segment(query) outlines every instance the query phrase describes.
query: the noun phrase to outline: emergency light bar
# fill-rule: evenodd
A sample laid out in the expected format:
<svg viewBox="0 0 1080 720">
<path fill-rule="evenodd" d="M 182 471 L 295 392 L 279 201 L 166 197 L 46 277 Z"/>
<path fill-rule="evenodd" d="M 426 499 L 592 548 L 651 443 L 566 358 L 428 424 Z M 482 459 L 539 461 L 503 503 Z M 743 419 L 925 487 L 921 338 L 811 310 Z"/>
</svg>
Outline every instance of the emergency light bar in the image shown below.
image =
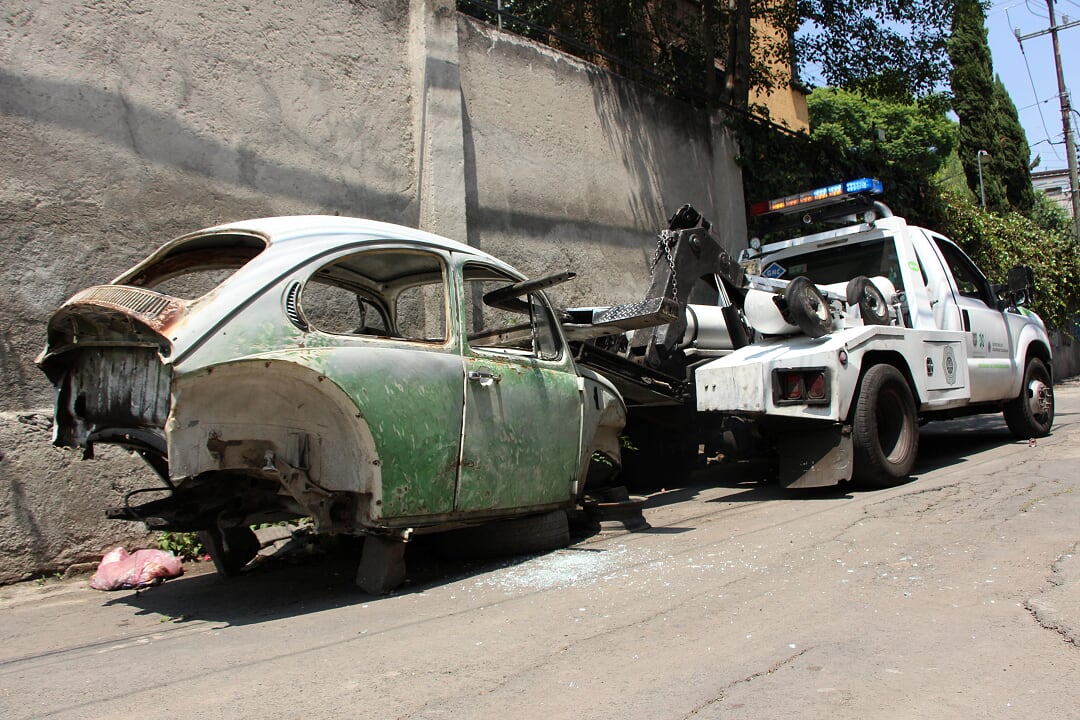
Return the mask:
<svg viewBox="0 0 1080 720">
<path fill-rule="evenodd" d="M 773 213 L 777 213 L 785 215 L 797 212 L 801 213 L 835 203 L 844 202 L 854 198 L 874 194 L 881 194 L 883 190 L 882 183 L 878 180 L 870 178 L 861 178 L 814 189 L 810 191 L 756 203 L 751 206 L 750 211 L 751 216 L 761 216 Z"/>
</svg>

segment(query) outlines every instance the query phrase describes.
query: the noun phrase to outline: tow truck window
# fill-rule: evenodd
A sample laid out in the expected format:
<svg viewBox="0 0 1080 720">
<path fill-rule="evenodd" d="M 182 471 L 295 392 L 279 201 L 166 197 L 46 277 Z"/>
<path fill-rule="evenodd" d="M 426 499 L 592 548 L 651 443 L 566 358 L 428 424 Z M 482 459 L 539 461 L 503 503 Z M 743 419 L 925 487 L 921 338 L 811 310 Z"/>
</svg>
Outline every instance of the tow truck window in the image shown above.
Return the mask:
<svg viewBox="0 0 1080 720">
<path fill-rule="evenodd" d="M 935 236 L 934 241 L 945 260 L 953 276 L 960 294 L 964 296 L 981 300 L 990 307 L 994 306 L 988 281 L 969 258 L 956 246 L 949 242 Z"/>
<path fill-rule="evenodd" d="M 860 275 L 887 277 L 897 290 L 903 290 L 903 282 L 894 244 L 883 240 L 848 244 L 775 260 L 786 270 L 781 277 L 790 279 L 803 275 L 819 286 L 845 282 Z"/>
</svg>

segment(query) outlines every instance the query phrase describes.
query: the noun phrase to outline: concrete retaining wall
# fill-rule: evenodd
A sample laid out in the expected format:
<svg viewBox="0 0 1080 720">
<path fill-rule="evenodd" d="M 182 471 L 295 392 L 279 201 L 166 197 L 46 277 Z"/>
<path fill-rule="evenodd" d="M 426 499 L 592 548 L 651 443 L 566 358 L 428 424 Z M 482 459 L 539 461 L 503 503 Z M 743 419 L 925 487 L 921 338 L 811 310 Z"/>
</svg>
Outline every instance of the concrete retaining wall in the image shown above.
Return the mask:
<svg viewBox="0 0 1080 720">
<path fill-rule="evenodd" d="M 647 289 L 648 264 L 655 249 L 655 232 L 681 204 L 689 202 L 711 219 L 728 248 L 745 246 L 743 195 L 734 142 L 711 118 L 669 98 L 645 93 L 627 81 L 557 52 L 463 18 L 460 27 L 461 81 L 464 101 L 469 242 L 499 256 L 507 257 L 532 276 L 572 267 L 580 277 L 552 293 L 567 304 L 641 299 Z"/>
<path fill-rule="evenodd" d="M 1080 375 L 1080 343 L 1070 335 L 1056 330 L 1050 335 L 1053 355 L 1053 371 L 1056 382 L 1062 380 Z"/>
<path fill-rule="evenodd" d="M 338 213 L 418 226 L 485 248 L 532 274 L 573 267 L 584 275 L 556 298 L 566 302 L 613 302 L 642 297 L 656 231 L 678 204 L 691 201 L 711 219 L 732 249 L 744 241 L 743 202 L 734 142 L 714 119 L 585 64 L 458 15 L 451 0 L 293 0 L 245 4 L 208 0 L 181 3 L 5 0 L 0 11 L 0 267 L 0 412 L 0 582 L 21 579 L 96 555 L 113 541 L 145 539 L 139 527 L 102 521 L 102 509 L 151 476 L 123 452 L 86 463 L 51 447 L 38 409 L 51 405 L 51 390 L 33 364 L 49 313 L 78 288 L 110 280 L 161 243 L 181 233 L 233 219 L 296 213 Z"/>
</svg>

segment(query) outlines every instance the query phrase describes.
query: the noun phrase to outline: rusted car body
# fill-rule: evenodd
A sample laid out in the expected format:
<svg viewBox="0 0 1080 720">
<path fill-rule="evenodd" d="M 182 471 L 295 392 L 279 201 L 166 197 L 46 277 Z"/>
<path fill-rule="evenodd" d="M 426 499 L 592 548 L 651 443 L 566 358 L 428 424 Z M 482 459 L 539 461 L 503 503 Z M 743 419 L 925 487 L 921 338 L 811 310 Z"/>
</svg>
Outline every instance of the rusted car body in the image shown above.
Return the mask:
<svg viewBox="0 0 1080 720">
<path fill-rule="evenodd" d="M 229 529 L 301 516 L 312 518 L 318 531 L 394 537 L 570 507 L 581 497 L 594 452 L 617 463 L 626 407 L 610 382 L 573 362 L 557 317 L 544 294 L 512 267 L 467 245 L 405 227 L 350 218 L 305 216 L 254 220 L 211 228 L 175 239 L 109 284 L 88 288 L 64 303 L 49 321 L 47 345 L 37 362 L 56 387 L 55 444 L 91 449 L 100 442 L 122 445 L 142 455 L 160 476 L 161 484 L 126 498 L 111 514 L 163 529 L 217 531 L 228 553 Z"/>
</svg>

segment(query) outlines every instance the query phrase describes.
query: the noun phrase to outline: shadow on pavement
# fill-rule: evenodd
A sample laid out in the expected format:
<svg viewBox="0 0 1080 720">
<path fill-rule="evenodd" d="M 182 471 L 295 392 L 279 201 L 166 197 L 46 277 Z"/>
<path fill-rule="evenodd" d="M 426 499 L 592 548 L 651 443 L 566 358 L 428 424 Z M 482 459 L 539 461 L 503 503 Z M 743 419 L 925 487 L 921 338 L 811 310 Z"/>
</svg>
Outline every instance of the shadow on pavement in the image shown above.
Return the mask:
<svg viewBox="0 0 1080 720">
<path fill-rule="evenodd" d="M 359 604 L 385 601 L 523 563 L 536 555 L 480 561 L 453 561 L 440 558 L 433 549 L 438 536 L 421 536 L 409 544 L 406 555 L 408 574 L 405 584 L 389 596 L 369 596 L 354 585 L 360 554 L 359 541 L 333 543 L 323 552 L 271 560 L 231 579 L 217 576 L 209 563 L 186 567 L 187 575 L 154 588 L 110 598 L 106 605 L 129 605 L 140 614 L 157 615 L 177 623 L 196 620 L 242 626 Z M 728 488 L 737 491 L 705 500 L 710 503 L 763 502 L 776 499 L 831 500 L 850 497 L 853 489 L 848 485 L 801 490 L 783 489 L 774 481 L 764 482 L 768 469 L 761 463 L 721 463 L 698 470 L 676 488 L 648 490 L 647 509 L 696 500 L 712 488 Z M 966 462 L 968 456 L 1008 443 L 1026 446 L 1026 441 L 1015 441 L 998 416 L 976 417 L 933 423 L 921 429 L 919 458 L 915 468 L 916 475 Z M 685 527 L 658 527 L 639 531 L 654 534 L 674 534 L 693 530 Z M 583 552 L 602 552 L 597 548 L 579 547 L 571 549 Z M 592 534 L 577 532 L 574 542 L 589 538 Z"/>
<path fill-rule="evenodd" d="M 920 474 L 961 464 L 967 461 L 969 456 L 994 448 L 1010 444 L 1027 445 L 1027 441 L 1014 438 L 999 415 L 985 415 L 931 423 L 920 429 L 919 453 L 913 473 Z"/>
<path fill-rule="evenodd" d="M 319 554 L 298 554 L 256 565 L 237 576 L 226 578 L 216 574 L 211 563 L 185 564 L 186 575 L 158 586 L 110 598 L 105 605 L 130 605 L 141 615 L 158 615 L 176 624 L 192 621 L 219 622 L 232 626 L 266 622 L 360 604 L 375 603 L 449 584 L 501 568 L 508 568 L 534 558 L 535 554 L 480 561 L 454 561 L 439 558 L 433 550 L 430 537 L 420 537 L 410 543 L 406 552 L 408 574 L 405 583 L 392 593 L 384 596 L 373 596 L 356 587 L 355 578 L 360 555 L 360 541 L 335 544 Z"/>
</svg>

